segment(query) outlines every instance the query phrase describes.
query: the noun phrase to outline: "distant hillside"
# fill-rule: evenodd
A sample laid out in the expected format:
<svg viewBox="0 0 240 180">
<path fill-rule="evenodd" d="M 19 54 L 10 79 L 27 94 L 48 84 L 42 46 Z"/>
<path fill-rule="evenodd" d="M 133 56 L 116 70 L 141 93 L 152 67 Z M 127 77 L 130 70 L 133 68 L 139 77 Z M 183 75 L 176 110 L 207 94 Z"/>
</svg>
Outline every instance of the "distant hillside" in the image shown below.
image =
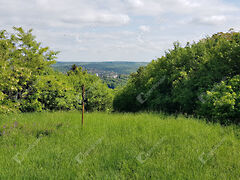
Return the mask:
<svg viewBox="0 0 240 180">
<path fill-rule="evenodd" d="M 53 65 L 53 68 L 57 70 L 62 72 L 66 72 L 70 69 L 73 64 L 76 64 L 77 66 L 81 66 L 85 69 L 86 69 L 91 73 L 105 74 L 108 73 L 112 72 L 116 74 L 129 74 L 136 71 L 140 66 L 145 66 L 149 63 L 145 62 L 127 62 L 119 61 L 115 62 L 111 61 L 113 62 L 57 62 L 57 63 Z"/>
</svg>

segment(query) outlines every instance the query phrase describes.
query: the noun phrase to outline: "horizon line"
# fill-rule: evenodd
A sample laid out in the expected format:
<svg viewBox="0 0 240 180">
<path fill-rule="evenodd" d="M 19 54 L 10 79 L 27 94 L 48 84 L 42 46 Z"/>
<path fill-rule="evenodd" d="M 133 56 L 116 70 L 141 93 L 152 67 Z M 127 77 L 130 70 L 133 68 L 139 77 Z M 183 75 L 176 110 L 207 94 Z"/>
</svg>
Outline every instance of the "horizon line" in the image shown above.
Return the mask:
<svg viewBox="0 0 240 180">
<path fill-rule="evenodd" d="M 149 61 L 135 61 L 121 60 L 113 60 L 99 61 L 77 61 L 73 60 L 69 61 L 60 60 L 56 60 L 56 62 L 67 62 L 65 63 L 70 62 L 68 63 L 75 62 L 81 62 L 92 63 L 90 62 L 94 63 L 109 62 L 136 62 L 145 63 L 149 63 L 153 60 Z"/>
</svg>

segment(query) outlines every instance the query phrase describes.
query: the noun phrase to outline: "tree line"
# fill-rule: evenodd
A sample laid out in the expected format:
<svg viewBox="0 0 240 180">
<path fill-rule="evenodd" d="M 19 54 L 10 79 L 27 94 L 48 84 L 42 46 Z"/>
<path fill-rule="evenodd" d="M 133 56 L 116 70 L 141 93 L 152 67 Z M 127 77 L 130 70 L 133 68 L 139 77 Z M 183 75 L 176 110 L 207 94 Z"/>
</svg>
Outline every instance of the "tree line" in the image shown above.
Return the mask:
<svg viewBox="0 0 240 180">
<path fill-rule="evenodd" d="M 107 87 L 98 77 L 89 74 L 80 67 L 74 66 L 65 74 L 53 70 L 51 66 L 55 61 L 58 52 L 52 51 L 47 47 L 42 47 L 41 43 L 37 42 L 32 33 L 32 29 L 26 32 L 21 28 L 14 27 L 14 33 L 10 34 L 4 30 L 0 31 L 0 109 L 0 113 L 21 112 L 31 112 L 69 110 L 81 110 L 82 96 L 82 85 L 84 85 L 86 90 L 86 109 L 89 111 L 106 111 L 111 110 L 112 106 L 113 94 L 112 90 Z"/>
<path fill-rule="evenodd" d="M 188 43 L 183 47 L 177 42 L 174 43 L 173 49 L 167 51 L 164 56 L 153 61 L 145 67 L 140 67 L 136 73 L 131 74 L 130 78 L 126 86 L 117 93 L 114 99 L 113 106 L 116 111 L 134 112 L 141 111 L 160 111 L 168 113 L 180 113 L 189 114 L 205 118 L 212 121 L 219 121 L 224 124 L 229 122 L 240 123 L 240 32 L 230 31 L 226 33 L 217 33 L 210 37 L 206 37 L 198 42 Z"/>
<path fill-rule="evenodd" d="M 69 71 L 65 74 L 53 70 L 51 65 L 55 63 L 58 52 L 53 51 L 46 47 L 42 47 L 41 43 L 37 42 L 35 38 L 32 34 L 32 29 L 26 32 L 21 28 L 14 28 L 14 33 L 9 34 L 4 30 L 0 31 L 0 113 L 21 112 L 28 112 L 81 110 L 82 96 L 82 85 L 85 85 L 86 93 L 86 109 L 89 111 L 113 111 L 127 112 L 150 111 L 159 111 L 169 113 L 182 113 L 206 118 L 212 121 L 218 121 L 225 124 L 230 122 L 239 123 L 240 111 L 240 33 L 231 31 L 224 33 L 217 33 L 210 37 L 206 37 L 198 42 L 188 43 L 183 48 L 178 42 L 174 43 L 173 48 L 167 51 L 164 56 L 153 61 L 145 67 L 140 67 L 136 73 L 132 73 L 126 85 L 115 93 L 104 83 L 97 76 L 89 74 L 80 67 L 73 65 Z"/>
</svg>

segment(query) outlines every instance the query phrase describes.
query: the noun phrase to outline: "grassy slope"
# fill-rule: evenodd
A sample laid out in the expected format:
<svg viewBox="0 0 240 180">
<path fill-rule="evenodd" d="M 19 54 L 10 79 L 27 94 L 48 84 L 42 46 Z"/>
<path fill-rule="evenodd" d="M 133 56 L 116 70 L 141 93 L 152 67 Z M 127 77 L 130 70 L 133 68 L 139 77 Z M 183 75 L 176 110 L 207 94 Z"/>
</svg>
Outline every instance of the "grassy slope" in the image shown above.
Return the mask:
<svg viewBox="0 0 240 180">
<path fill-rule="evenodd" d="M 219 125 L 212 125 L 196 120 L 180 117 L 176 118 L 157 114 L 110 114 L 98 113 L 86 114 L 86 120 L 85 127 L 81 128 L 80 113 L 35 113 L 33 114 L 23 114 L 12 116 L 1 117 L 0 126 L 1 135 L 5 129 L 4 135 L 0 136 L 0 179 L 12 178 L 43 179 L 73 179 L 77 178 L 82 179 L 96 178 L 101 179 L 124 179 L 128 178 L 141 179 L 179 179 L 236 179 L 240 177 L 240 139 L 239 141 L 240 131 L 235 127 L 222 127 Z M 24 160 L 19 164 L 13 158 L 17 153 L 24 154 Z M 202 163 L 198 157 L 204 153 L 203 158 L 206 163 Z M 16 128 L 11 128 L 16 120 Z M 74 158 L 78 155 L 79 162 Z M 142 158 L 143 163 L 139 162 Z"/>
</svg>

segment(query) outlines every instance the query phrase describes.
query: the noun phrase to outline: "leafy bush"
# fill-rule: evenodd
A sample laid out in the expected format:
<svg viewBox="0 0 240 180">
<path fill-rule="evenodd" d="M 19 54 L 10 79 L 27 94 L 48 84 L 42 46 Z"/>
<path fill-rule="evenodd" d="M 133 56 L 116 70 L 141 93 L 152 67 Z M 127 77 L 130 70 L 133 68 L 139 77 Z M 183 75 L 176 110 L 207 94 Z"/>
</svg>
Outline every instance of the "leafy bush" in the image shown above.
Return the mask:
<svg viewBox="0 0 240 180">
<path fill-rule="evenodd" d="M 102 81 L 97 77 L 89 74 L 76 66 L 73 66 L 71 70 L 66 74 L 56 72 L 49 66 L 54 63 L 58 52 L 50 51 L 48 47 L 41 47 L 41 44 L 37 42 L 32 34 L 32 30 L 24 32 L 22 28 L 14 28 L 15 33 L 9 34 L 5 31 L 0 31 L 0 109 L 0 113 L 17 112 L 17 111 L 26 112 L 31 112 L 47 110 L 53 111 L 62 110 L 81 110 L 82 96 L 81 98 L 82 91 L 81 86 L 85 85 L 87 90 L 91 89 L 87 95 L 87 99 L 86 106 L 87 110 L 92 111 L 96 110 L 103 111 L 111 109 L 113 96 L 112 91 L 108 89 L 107 85 L 102 83 Z"/>
<path fill-rule="evenodd" d="M 38 110 L 41 110 L 41 106 L 37 99 L 33 86 L 36 82 L 37 78 L 43 74 L 49 66 L 50 64 L 54 63 L 55 56 L 58 52 L 50 51 L 48 47 L 41 47 L 41 44 L 37 42 L 32 34 L 32 30 L 24 32 L 22 28 L 14 28 L 15 33 L 9 34 L 5 31 L 0 31 L 0 72 L 1 70 L 0 79 L 0 89 L 1 95 L 0 103 L 4 112 L 9 111 L 13 111 L 13 109 L 30 112 Z"/>
<path fill-rule="evenodd" d="M 199 114 L 203 116 L 205 116 L 210 119 L 217 120 L 224 124 L 228 123 L 228 121 L 236 123 L 240 123 L 240 75 L 238 75 L 228 80 L 224 81 L 223 81 L 215 85 L 213 89 L 211 91 L 207 91 L 205 95 L 202 97 L 201 106 L 199 110 Z"/>
<path fill-rule="evenodd" d="M 74 64 L 72 68 L 68 73 L 68 78 L 69 80 L 72 84 L 77 94 L 78 95 L 76 99 L 81 99 L 82 102 L 82 98 L 81 96 L 82 92 L 82 87 L 84 84 L 85 88 L 86 111 L 108 111 L 112 109 L 113 94 L 113 90 L 108 88 L 107 84 L 103 84 L 102 80 L 98 77 L 93 75 L 88 74 L 87 71 L 82 71 L 82 67 L 78 68 Z"/>
<path fill-rule="evenodd" d="M 68 83 L 65 78 L 64 75 L 56 74 L 49 74 L 51 75 L 47 75 L 41 76 L 41 80 L 40 78 L 35 87 L 37 88 L 39 93 L 39 97 L 38 98 L 41 103 L 44 110 L 70 110 L 74 108 L 73 105 L 72 101 L 73 101 L 71 97 L 67 96 L 71 93 L 74 94 L 74 92 L 72 88 Z"/>
<path fill-rule="evenodd" d="M 233 121 L 233 115 L 236 111 L 230 113 L 230 109 L 236 109 L 237 93 L 240 89 L 232 90 L 227 89 L 228 94 L 219 94 L 218 105 L 216 105 L 219 109 L 215 111 L 219 114 L 208 112 L 212 115 L 203 115 L 208 110 L 203 111 L 200 104 L 201 96 L 204 92 L 209 91 L 214 88 L 214 84 L 221 82 L 225 77 L 230 79 L 240 74 L 240 33 L 231 31 L 226 33 L 218 33 L 210 37 L 205 38 L 196 43 L 191 44 L 189 43 L 183 48 L 178 42 L 174 43 L 173 49 L 166 52 L 165 56 L 152 61 L 148 66 L 139 68 L 137 72 L 132 74 L 126 86 L 118 92 L 114 99 L 114 109 L 120 111 L 132 111 L 132 112 L 144 110 L 164 111 L 170 113 L 183 113 L 199 115 L 209 118 L 214 119 L 222 117 L 222 119 Z M 220 104 L 223 103 L 228 107 L 223 106 Z M 200 106 L 203 113 L 200 113 Z M 223 111 L 225 107 L 228 111 Z"/>
</svg>

